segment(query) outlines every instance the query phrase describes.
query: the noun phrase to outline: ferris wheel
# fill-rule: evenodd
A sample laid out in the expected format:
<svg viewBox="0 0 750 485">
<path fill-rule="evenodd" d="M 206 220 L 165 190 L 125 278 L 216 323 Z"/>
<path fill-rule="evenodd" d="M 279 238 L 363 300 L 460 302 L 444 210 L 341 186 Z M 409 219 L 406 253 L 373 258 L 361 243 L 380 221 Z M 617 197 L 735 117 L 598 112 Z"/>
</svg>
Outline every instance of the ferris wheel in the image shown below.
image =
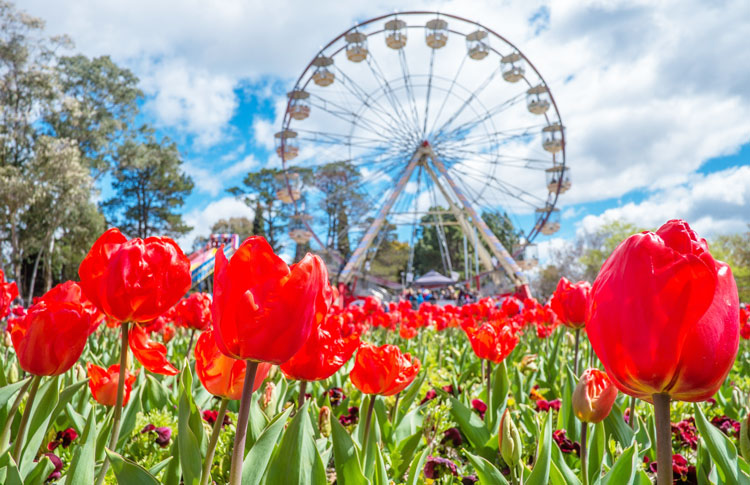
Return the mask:
<svg viewBox="0 0 750 485">
<path fill-rule="evenodd" d="M 528 58 L 505 38 L 479 23 L 445 13 L 414 11 L 381 16 L 356 24 L 323 47 L 306 66 L 290 93 L 281 129 L 275 136 L 287 180 L 278 198 L 296 205 L 296 223 L 289 236 L 299 243 L 314 239 L 323 250 L 336 245 L 330 232 L 324 236 L 299 200 L 307 190 L 312 198 L 332 195 L 300 186 L 299 170 L 314 169 L 333 163 L 343 163 L 357 171 L 357 176 L 336 190 L 359 191 L 366 199 L 362 209 L 350 214 L 346 229 L 356 247 L 338 272 L 339 282 L 349 283 L 364 271 L 373 247 L 378 245 L 386 225 L 397 228 L 398 237 L 413 244 L 416 231 L 428 215 L 438 236 L 443 262 L 451 265 L 443 231 L 448 223 L 459 227 L 485 272 L 503 271 L 516 287 L 528 288 L 524 272 L 535 263 L 530 250 L 538 235 L 551 235 L 560 229 L 558 197 L 570 188 L 570 171 L 565 162 L 565 139 L 563 125 L 550 88 Z M 517 247 L 504 247 L 482 218 L 484 212 L 504 212 L 521 236 Z"/>
</svg>

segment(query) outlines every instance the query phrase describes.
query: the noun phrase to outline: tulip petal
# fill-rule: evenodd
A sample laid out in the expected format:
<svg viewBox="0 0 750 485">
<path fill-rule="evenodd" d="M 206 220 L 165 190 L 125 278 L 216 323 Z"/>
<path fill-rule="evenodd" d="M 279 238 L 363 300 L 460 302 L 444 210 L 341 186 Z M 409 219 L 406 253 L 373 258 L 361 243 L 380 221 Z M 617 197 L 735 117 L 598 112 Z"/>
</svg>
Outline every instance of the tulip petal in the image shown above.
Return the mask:
<svg viewBox="0 0 750 485">
<path fill-rule="evenodd" d="M 128 336 L 129 346 L 137 360 L 148 370 L 151 372 L 163 375 L 175 375 L 180 372 L 167 360 L 166 356 L 167 350 L 166 346 L 150 339 L 144 329 L 139 325 L 133 325 L 129 332 Z"/>
</svg>

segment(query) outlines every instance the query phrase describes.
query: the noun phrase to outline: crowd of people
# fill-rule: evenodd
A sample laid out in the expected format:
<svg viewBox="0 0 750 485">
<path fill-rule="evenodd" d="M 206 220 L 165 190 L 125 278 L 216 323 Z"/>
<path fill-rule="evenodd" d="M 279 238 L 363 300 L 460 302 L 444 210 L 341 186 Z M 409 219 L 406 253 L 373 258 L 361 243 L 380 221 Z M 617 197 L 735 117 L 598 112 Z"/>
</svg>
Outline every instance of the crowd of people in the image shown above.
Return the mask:
<svg viewBox="0 0 750 485">
<path fill-rule="evenodd" d="M 458 306 L 478 301 L 478 294 L 476 290 L 472 290 L 468 285 L 459 287 L 449 286 L 441 288 L 432 289 L 411 287 L 404 289 L 401 295 L 401 299 L 411 302 L 415 309 L 424 302 L 447 301 L 452 301 Z"/>
</svg>

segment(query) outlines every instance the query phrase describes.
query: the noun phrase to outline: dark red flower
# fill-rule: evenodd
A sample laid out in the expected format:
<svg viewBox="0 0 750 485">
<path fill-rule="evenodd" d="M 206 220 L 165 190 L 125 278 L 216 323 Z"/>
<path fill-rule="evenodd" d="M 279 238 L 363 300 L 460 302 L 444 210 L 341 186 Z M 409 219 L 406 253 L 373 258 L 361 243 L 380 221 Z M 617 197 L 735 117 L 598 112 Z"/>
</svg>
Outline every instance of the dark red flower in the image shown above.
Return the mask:
<svg viewBox="0 0 750 485">
<path fill-rule="evenodd" d="M 451 443 L 453 447 L 457 448 L 462 445 L 463 439 L 460 432 L 458 428 L 453 427 L 446 430 L 443 434 L 444 436 L 441 441 L 441 444 Z"/>
<path fill-rule="evenodd" d="M 339 417 L 339 421 L 343 426 L 347 426 L 352 425 L 357 423 L 359 418 L 359 407 L 353 406 L 348 408 L 347 414 L 342 415 Z"/>
<path fill-rule="evenodd" d="M 458 476 L 456 465 L 450 460 L 445 458 L 432 456 L 428 456 L 427 460 L 424 467 L 424 474 L 426 478 L 436 480 L 447 474 Z"/>
<path fill-rule="evenodd" d="M 346 396 L 341 388 L 337 387 L 331 387 L 327 392 L 331 406 L 335 407 L 339 406 L 344 399 L 346 399 Z"/>
<path fill-rule="evenodd" d="M 54 440 L 50 441 L 47 446 L 48 451 L 54 451 L 58 446 L 62 446 L 64 448 L 68 448 L 74 439 L 75 440 L 78 436 L 76 430 L 72 428 L 68 428 L 63 431 L 58 431 Z"/>
<path fill-rule="evenodd" d="M 191 285 L 190 262 L 179 247 L 172 239 L 165 237 L 149 237 L 144 240 L 139 238 L 128 240 L 117 228 L 112 228 L 99 237 L 79 267 L 80 284 L 87 297 L 108 316 L 122 322 L 147 322 L 155 319 L 175 304 L 187 292 Z"/>
<path fill-rule="evenodd" d="M 716 416 L 711 419 L 711 423 L 718 428 L 725 434 L 729 436 L 739 436 L 740 428 L 740 423 L 724 415 L 720 416 Z"/>
<path fill-rule="evenodd" d="M 485 414 L 487 410 L 487 404 L 483 401 L 480 399 L 473 399 L 471 402 L 472 407 L 479 415 L 481 419 L 484 419 Z"/>
<path fill-rule="evenodd" d="M 684 447 L 689 447 L 693 449 L 697 449 L 699 436 L 695 425 L 694 417 L 690 417 L 677 423 L 672 423 L 671 426 L 672 433 L 679 444 Z"/>
<path fill-rule="evenodd" d="M 539 412 L 547 412 L 551 410 L 560 411 L 561 403 L 560 399 L 557 399 L 549 401 L 542 399 L 536 401 L 536 410 Z"/>
<path fill-rule="evenodd" d="M 166 448 L 169 444 L 171 437 L 172 432 L 170 428 L 166 427 L 157 427 L 149 422 L 139 433 L 143 434 L 154 432 L 156 435 L 154 442 L 163 448 Z"/>
<path fill-rule="evenodd" d="M 218 417 L 218 411 L 212 410 L 203 410 L 202 413 L 202 417 L 209 425 L 213 425 L 216 421 Z M 231 424 L 231 418 L 225 413 L 222 424 L 222 427 L 226 426 Z"/>
<path fill-rule="evenodd" d="M 566 437 L 566 431 L 563 429 L 553 431 L 553 439 L 557 444 L 560 449 L 563 453 L 575 453 L 580 455 L 580 443 L 572 441 Z"/>
<path fill-rule="evenodd" d="M 424 398 L 420 401 L 420 405 L 424 404 L 429 401 L 436 398 L 438 396 L 436 391 L 433 389 L 429 389 L 426 394 Z"/>
<path fill-rule="evenodd" d="M 56 455 L 52 453 L 44 453 L 43 456 L 46 456 L 51 462 L 54 466 L 54 469 L 46 479 L 45 483 L 50 481 L 59 480 L 62 476 L 61 472 L 64 466 L 62 460 Z"/>
</svg>

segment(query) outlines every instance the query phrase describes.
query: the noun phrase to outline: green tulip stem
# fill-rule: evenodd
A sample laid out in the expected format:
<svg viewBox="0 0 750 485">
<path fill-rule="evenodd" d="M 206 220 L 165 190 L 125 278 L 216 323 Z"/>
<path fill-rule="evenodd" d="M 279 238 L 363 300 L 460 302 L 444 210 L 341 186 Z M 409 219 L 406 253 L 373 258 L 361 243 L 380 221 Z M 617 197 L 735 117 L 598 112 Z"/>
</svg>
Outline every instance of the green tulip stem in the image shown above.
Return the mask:
<svg viewBox="0 0 750 485">
<path fill-rule="evenodd" d="M 636 416 L 636 398 L 635 396 L 631 396 L 630 405 L 630 412 L 629 423 L 630 427 L 634 430 L 637 417 Z"/>
<path fill-rule="evenodd" d="M 1 434 L 0 435 L 0 453 L 3 453 L 10 442 L 9 439 L 13 421 L 16 413 L 31 383 L 32 379 L 28 378 L 24 385 L 23 385 L 14 401 L 10 410 L 7 415 L 8 417 Z"/>
<path fill-rule="evenodd" d="M 116 451 L 116 446 L 119 438 L 120 426 L 124 396 L 127 366 L 129 322 L 123 322 L 121 325 L 121 345 L 120 362 L 116 400 L 113 417 L 112 434 L 108 446 L 109 450 Z M 96 485 L 100 485 L 104 482 L 109 466 L 109 460 L 105 456 L 105 460 L 97 478 Z"/>
<path fill-rule="evenodd" d="M 247 360 L 246 369 L 246 373 L 237 421 L 236 432 L 233 446 L 230 473 L 229 485 L 240 485 L 244 458 L 244 453 L 250 408 L 253 392 L 253 386 L 258 365 L 258 362 Z"/>
<path fill-rule="evenodd" d="M 298 405 L 298 409 L 302 409 L 301 408 L 304 404 L 306 399 L 306 395 L 307 381 L 305 380 L 301 380 L 300 383 L 299 388 Z"/>
<path fill-rule="evenodd" d="M 14 445 L 12 456 L 15 462 L 20 465 L 19 461 L 22 449 L 26 429 L 33 405 L 42 377 L 40 376 L 34 375 L 31 382 L 31 386 L 20 424 Z"/>
<path fill-rule="evenodd" d="M 588 422 L 582 422 L 581 439 L 581 446 L 580 457 L 581 465 L 582 485 L 588 485 L 589 481 L 588 479 L 587 460 L 587 436 Z"/>
<path fill-rule="evenodd" d="M 489 360 L 487 360 L 486 380 L 487 384 L 487 404 L 489 413 L 491 418 L 495 416 L 491 415 L 494 411 L 491 406 L 491 384 L 492 366 L 492 362 Z"/>
<path fill-rule="evenodd" d="M 192 351 L 193 347 L 194 336 L 196 332 L 196 329 L 192 329 L 191 332 L 188 346 L 186 352 L 185 359 L 189 362 L 190 355 Z"/>
<path fill-rule="evenodd" d="M 200 484 L 205 485 L 209 484 L 210 473 L 218 440 L 223 424 L 229 402 L 230 401 L 224 397 L 221 401 L 217 416 L 208 445 L 207 452 L 203 465 Z"/>
<path fill-rule="evenodd" d="M 655 425 L 656 429 L 657 467 L 657 485 L 671 485 L 673 481 L 671 429 L 670 412 L 670 398 L 669 394 L 663 393 L 658 393 L 653 395 Z"/>
<path fill-rule="evenodd" d="M 391 423 L 392 425 L 395 424 L 397 418 L 398 408 L 400 397 L 401 392 L 398 392 L 395 397 L 395 402 L 390 415 Z"/>
<path fill-rule="evenodd" d="M 370 400 L 366 417 L 364 434 L 362 447 L 363 451 L 362 455 L 363 461 L 366 459 L 369 441 L 368 441 L 371 423 L 372 416 L 377 395 L 374 394 L 370 396 Z"/>
<path fill-rule="evenodd" d="M 581 338 L 581 329 L 577 327 L 576 332 L 576 345 L 575 350 L 573 356 L 573 372 L 578 378 L 578 349 Z"/>
</svg>

